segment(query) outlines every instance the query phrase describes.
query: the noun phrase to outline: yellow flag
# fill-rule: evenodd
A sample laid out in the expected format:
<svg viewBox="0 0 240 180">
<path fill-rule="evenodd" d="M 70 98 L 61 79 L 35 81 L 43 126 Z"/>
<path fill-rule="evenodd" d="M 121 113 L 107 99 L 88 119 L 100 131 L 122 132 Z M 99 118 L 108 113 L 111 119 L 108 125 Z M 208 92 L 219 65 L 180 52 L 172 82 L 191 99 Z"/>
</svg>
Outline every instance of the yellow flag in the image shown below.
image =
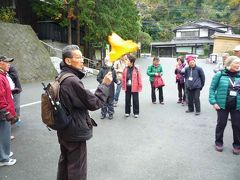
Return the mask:
<svg viewBox="0 0 240 180">
<path fill-rule="evenodd" d="M 125 54 L 137 51 L 139 47 L 138 44 L 137 44 L 131 40 L 123 40 L 120 36 L 113 32 L 111 36 L 108 36 L 108 40 L 111 46 L 111 52 L 109 54 L 110 61 L 113 62 L 115 61 Z"/>
</svg>

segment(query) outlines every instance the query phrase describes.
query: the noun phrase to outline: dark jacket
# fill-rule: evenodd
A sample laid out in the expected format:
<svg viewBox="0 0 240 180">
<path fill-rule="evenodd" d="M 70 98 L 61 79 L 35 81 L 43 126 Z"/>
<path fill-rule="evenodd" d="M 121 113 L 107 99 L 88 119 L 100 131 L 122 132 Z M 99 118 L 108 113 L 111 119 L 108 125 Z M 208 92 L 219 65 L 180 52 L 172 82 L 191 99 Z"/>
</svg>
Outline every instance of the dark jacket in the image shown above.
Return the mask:
<svg viewBox="0 0 240 180">
<path fill-rule="evenodd" d="M 58 137 L 66 141 L 86 141 L 92 137 L 92 123 L 89 114 L 88 110 L 93 111 L 101 108 L 104 104 L 107 98 L 109 90 L 108 86 L 101 84 L 99 85 L 94 94 L 88 90 L 84 88 L 84 86 L 81 80 L 84 76 L 84 73 L 78 70 L 71 68 L 64 64 L 61 64 L 61 73 L 72 73 L 76 76 L 72 77 L 69 77 L 62 82 L 60 86 L 60 101 L 70 114 L 69 118 L 72 119 L 67 128 L 58 131 Z"/>
<path fill-rule="evenodd" d="M 13 94 L 19 94 L 22 90 L 21 84 L 19 79 L 18 74 L 16 70 L 13 65 L 10 65 L 10 67 L 8 73 L 13 82 L 14 82 L 15 86 L 15 87 L 12 91 Z"/>
<path fill-rule="evenodd" d="M 109 71 L 112 71 L 112 75 L 113 79 L 112 83 L 108 86 L 110 86 L 109 92 L 109 96 L 113 97 L 114 95 L 115 90 L 114 85 L 114 81 L 117 85 L 118 82 L 116 74 L 116 72 L 113 68 L 105 66 L 103 66 L 100 70 L 97 76 L 97 81 L 101 84 L 104 77 Z"/>
<path fill-rule="evenodd" d="M 185 71 L 185 80 L 186 88 L 190 90 L 198 89 L 202 89 L 205 83 L 205 76 L 203 71 L 201 67 L 196 66 L 192 68 L 191 67 L 187 67 Z M 188 79 L 191 77 L 192 77 L 192 80 Z"/>
</svg>

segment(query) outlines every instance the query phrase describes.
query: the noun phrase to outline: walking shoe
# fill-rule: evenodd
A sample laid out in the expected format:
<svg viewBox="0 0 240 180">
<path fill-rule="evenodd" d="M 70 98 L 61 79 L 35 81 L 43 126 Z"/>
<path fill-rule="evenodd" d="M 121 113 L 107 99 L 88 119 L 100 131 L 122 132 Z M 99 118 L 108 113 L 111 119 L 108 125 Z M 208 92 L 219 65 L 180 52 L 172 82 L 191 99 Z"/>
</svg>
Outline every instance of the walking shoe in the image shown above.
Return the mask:
<svg viewBox="0 0 240 180">
<path fill-rule="evenodd" d="M 182 103 L 182 100 L 179 99 L 177 102 L 178 103 Z"/>
<path fill-rule="evenodd" d="M 196 116 L 200 115 L 200 112 L 196 112 L 195 114 Z"/>
<path fill-rule="evenodd" d="M 15 138 L 12 134 L 10 137 L 10 140 L 16 139 Z"/>
<path fill-rule="evenodd" d="M 102 116 L 99 118 L 104 119 L 106 118 L 106 115 L 100 115 Z"/>
<path fill-rule="evenodd" d="M 223 146 L 217 145 L 215 145 L 215 150 L 219 152 L 222 152 L 223 150 Z"/>
<path fill-rule="evenodd" d="M 159 103 L 163 105 L 164 105 L 164 104 L 163 100 L 162 102 Z"/>
<path fill-rule="evenodd" d="M 19 120 L 15 123 L 18 128 L 20 126 L 22 122 L 21 119 L 17 119 Z"/>
<path fill-rule="evenodd" d="M 13 152 L 10 152 L 9 157 L 12 157 L 13 156 Z"/>
<path fill-rule="evenodd" d="M 125 117 L 129 117 L 131 115 L 129 114 L 125 114 Z"/>
<path fill-rule="evenodd" d="M 156 100 L 155 102 L 151 102 L 154 104 L 156 104 Z"/>
<path fill-rule="evenodd" d="M 15 164 L 16 163 L 16 159 L 12 159 L 10 158 L 8 162 L 0 162 L 0 167 L 3 166 L 10 166 Z"/>
<path fill-rule="evenodd" d="M 117 107 L 117 105 L 118 101 L 114 101 L 113 106 L 116 107 Z"/>
<path fill-rule="evenodd" d="M 140 115 L 136 114 L 135 113 L 134 118 L 138 118 L 139 116 Z"/>
<path fill-rule="evenodd" d="M 184 112 L 188 113 L 192 113 L 194 111 L 187 110 Z"/>
<path fill-rule="evenodd" d="M 113 115 L 111 113 L 108 118 L 109 120 L 113 119 Z"/>
<path fill-rule="evenodd" d="M 233 154 L 235 155 L 239 155 L 240 153 L 240 148 L 233 148 Z"/>
</svg>

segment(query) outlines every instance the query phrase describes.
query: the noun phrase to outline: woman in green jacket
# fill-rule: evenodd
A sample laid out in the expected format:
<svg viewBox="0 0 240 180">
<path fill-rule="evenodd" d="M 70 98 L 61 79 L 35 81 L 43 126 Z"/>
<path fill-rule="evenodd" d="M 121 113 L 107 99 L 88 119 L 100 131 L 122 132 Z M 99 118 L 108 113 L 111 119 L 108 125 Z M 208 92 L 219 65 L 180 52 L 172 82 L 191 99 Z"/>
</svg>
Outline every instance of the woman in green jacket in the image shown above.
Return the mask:
<svg viewBox="0 0 240 180">
<path fill-rule="evenodd" d="M 217 112 L 217 123 L 215 133 L 215 149 L 220 152 L 223 151 L 223 138 L 224 130 L 226 126 L 229 112 L 231 116 L 232 127 L 233 131 L 233 153 L 237 155 L 240 154 L 240 59 L 235 56 L 231 56 L 227 58 L 225 65 L 227 67 L 221 71 L 216 73 L 212 80 L 211 85 L 209 91 L 209 102 L 214 108 Z"/>
<path fill-rule="evenodd" d="M 153 85 L 154 77 L 157 76 L 162 76 L 163 73 L 162 66 L 161 66 L 159 57 L 154 57 L 153 60 L 153 64 L 149 66 L 148 65 L 147 74 L 149 77 L 150 82 L 151 86 L 151 95 L 152 103 L 155 104 L 156 104 L 156 95 L 155 91 L 156 89 Z M 159 91 L 159 102 L 160 104 L 164 104 L 163 100 L 164 100 L 163 96 L 163 92 L 162 88 L 164 87 L 159 87 L 157 88 Z"/>
</svg>

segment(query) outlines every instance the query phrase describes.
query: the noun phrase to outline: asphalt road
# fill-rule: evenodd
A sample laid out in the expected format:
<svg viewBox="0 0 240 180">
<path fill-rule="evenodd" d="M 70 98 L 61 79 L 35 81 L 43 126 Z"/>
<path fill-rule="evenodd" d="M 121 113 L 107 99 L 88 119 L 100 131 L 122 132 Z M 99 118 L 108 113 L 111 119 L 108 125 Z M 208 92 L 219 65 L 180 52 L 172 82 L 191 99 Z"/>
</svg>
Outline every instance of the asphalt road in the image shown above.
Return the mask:
<svg viewBox="0 0 240 180">
<path fill-rule="evenodd" d="M 88 180 L 240 180 L 240 156 L 232 155 L 232 133 L 230 122 L 225 131 L 224 143 L 225 141 L 224 151 L 221 153 L 214 151 L 214 134 L 216 122 L 216 113 L 208 102 L 208 91 L 210 82 L 213 75 L 213 64 L 209 64 L 204 60 L 198 60 L 197 64 L 203 67 L 206 75 L 206 84 L 201 93 L 201 102 L 202 112 L 200 116 L 185 113 L 186 107 L 181 105 L 177 104 L 177 88 L 175 83 L 174 70 L 176 62 L 175 59 L 167 58 L 162 58 L 161 62 L 163 66 L 165 83 L 164 92 L 165 105 L 155 104 L 151 104 L 150 91 L 150 85 L 146 73 L 147 65 L 152 63 L 152 58 L 145 58 L 137 61 L 140 67 L 143 78 L 143 91 L 140 95 L 140 115 L 138 119 L 132 117 L 124 118 L 124 93 L 121 92 L 119 104 L 115 109 L 114 120 L 100 120 L 100 110 L 91 113 L 92 117 L 97 121 L 98 127 L 94 129 L 94 137 L 88 141 Z M 16 165 L 9 167 L 0 167 L 0 180 L 52 180 L 56 179 L 58 157 L 60 152 L 55 131 L 48 131 L 41 121 L 40 114 L 40 96 L 42 89 L 40 82 L 23 85 L 24 90 L 21 97 L 21 116 L 22 122 L 21 127 L 12 127 L 12 134 L 16 137 L 12 142 L 12 150 L 17 161 Z M 96 77 L 90 76 L 82 80 L 85 84 L 86 88 L 93 89 L 97 87 Z"/>
</svg>

